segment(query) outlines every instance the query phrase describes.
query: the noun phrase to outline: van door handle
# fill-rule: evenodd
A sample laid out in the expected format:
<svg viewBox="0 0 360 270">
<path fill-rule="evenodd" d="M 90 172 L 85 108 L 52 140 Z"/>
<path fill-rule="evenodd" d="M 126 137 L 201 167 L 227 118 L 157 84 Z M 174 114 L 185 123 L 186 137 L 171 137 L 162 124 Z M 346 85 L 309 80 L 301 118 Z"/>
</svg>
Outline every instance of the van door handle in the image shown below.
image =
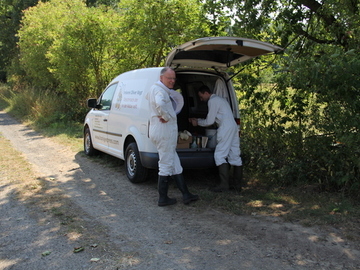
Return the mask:
<svg viewBox="0 0 360 270">
<path fill-rule="evenodd" d="M 109 121 L 107 119 L 103 119 L 104 123 L 105 122 Z"/>
</svg>

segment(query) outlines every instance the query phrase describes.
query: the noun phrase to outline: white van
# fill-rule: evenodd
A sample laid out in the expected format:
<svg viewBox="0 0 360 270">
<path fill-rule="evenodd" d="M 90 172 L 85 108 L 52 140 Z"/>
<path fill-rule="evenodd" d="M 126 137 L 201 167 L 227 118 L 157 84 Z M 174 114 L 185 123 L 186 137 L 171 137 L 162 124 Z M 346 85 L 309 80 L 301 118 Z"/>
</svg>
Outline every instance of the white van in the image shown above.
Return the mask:
<svg viewBox="0 0 360 270">
<path fill-rule="evenodd" d="M 281 51 L 280 47 L 267 43 L 244 38 L 230 37 L 208 37 L 191 41 L 177 47 L 169 54 L 166 60 L 166 65 L 174 68 L 177 80 L 174 90 L 180 92 L 184 100 L 183 108 L 177 117 L 179 131 L 187 131 L 191 133 L 190 141 L 179 141 L 177 149 L 183 168 L 203 168 L 215 166 L 214 157 L 214 149 L 215 145 L 211 142 L 216 131 L 216 127 L 193 127 L 187 120 L 192 117 L 206 118 L 207 112 L 207 105 L 199 100 L 197 92 L 201 85 L 206 85 L 216 94 L 226 99 L 232 108 L 235 121 L 239 124 L 239 114 L 238 101 L 231 80 L 225 70 L 229 67 L 261 55 Z M 126 173 L 131 182 L 138 183 L 146 180 L 148 169 L 156 169 L 158 165 L 158 151 L 149 138 L 149 127 L 150 117 L 148 101 L 145 97 L 147 92 L 155 82 L 159 80 L 161 67 L 134 70 L 123 73 L 113 79 L 98 99 L 88 99 L 88 105 L 91 109 L 85 118 L 84 129 L 84 150 L 87 155 L 92 155 L 99 151 L 109 154 L 125 161 Z M 191 140 L 198 140 L 203 137 L 208 137 L 208 143 L 202 146 L 198 144 L 194 145 Z"/>
</svg>

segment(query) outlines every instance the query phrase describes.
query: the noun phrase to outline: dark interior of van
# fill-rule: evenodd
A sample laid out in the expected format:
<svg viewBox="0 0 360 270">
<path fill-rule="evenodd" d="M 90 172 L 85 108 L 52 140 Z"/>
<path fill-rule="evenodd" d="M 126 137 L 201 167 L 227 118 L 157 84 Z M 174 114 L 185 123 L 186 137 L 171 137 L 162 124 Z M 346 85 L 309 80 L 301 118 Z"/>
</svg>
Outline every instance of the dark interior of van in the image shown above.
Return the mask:
<svg viewBox="0 0 360 270">
<path fill-rule="evenodd" d="M 194 127 L 189 123 L 188 118 L 206 118 L 208 110 L 207 103 L 200 101 L 197 91 L 201 86 L 206 85 L 214 92 L 216 82 L 220 77 L 213 74 L 203 74 L 177 73 L 177 81 L 174 90 L 179 91 L 182 95 L 184 99 L 184 105 L 181 111 L 177 116 L 178 122 L 178 130 L 180 131 L 187 130 L 196 136 L 203 135 L 205 134 L 205 127 Z M 216 128 L 212 126 L 206 128 Z"/>
</svg>

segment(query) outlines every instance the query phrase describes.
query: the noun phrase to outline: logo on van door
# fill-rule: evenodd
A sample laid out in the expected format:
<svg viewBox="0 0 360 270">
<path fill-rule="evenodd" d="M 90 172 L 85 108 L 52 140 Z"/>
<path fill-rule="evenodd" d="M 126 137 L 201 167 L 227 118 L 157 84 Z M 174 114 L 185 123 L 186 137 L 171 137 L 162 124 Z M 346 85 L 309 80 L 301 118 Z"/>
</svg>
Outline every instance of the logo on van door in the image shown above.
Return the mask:
<svg viewBox="0 0 360 270">
<path fill-rule="evenodd" d="M 143 90 L 135 90 L 139 88 L 139 86 L 146 82 L 146 80 L 142 80 L 136 79 L 138 80 L 129 80 L 125 82 L 122 82 L 119 87 L 119 91 L 117 96 L 115 105 L 115 109 L 134 114 L 134 110 L 137 110 L 139 107 L 141 102 L 141 98 L 143 94 Z"/>
<path fill-rule="evenodd" d="M 115 109 L 120 110 L 121 105 L 122 97 L 123 90 L 125 87 L 124 83 L 120 83 L 119 86 L 119 91 L 116 99 L 115 106 L 114 104 Z"/>
<path fill-rule="evenodd" d="M 124 108 L 133 109 L 137 109 L 140 102 L 140 98 L 143 91 L 130 90 L 128 91 L 124 91 L 123 93 L 123 97 L 121 107 Z"/>
</svg>

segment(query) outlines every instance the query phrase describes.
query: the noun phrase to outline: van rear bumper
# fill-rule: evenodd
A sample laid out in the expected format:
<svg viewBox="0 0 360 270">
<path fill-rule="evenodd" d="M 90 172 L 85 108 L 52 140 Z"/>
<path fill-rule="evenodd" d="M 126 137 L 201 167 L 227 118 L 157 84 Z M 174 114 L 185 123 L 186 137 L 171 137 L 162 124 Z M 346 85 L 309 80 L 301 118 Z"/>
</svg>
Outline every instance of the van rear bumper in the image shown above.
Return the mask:
<svg viewBox="0 0 360 270">
<path fill-rule="evenodd" d="M 204 149 L 176 149 L 179 156 L 181 164 L 184 169 L 207 168 L 216 166 L 214 158 L 214 149 L 202 148 Z M 140 156 L 142 165 L 146 168 L 153 169 L 158 169 L 158 162 L 159 158 L 157 153 L 139 152 Z"/>
</svg>

